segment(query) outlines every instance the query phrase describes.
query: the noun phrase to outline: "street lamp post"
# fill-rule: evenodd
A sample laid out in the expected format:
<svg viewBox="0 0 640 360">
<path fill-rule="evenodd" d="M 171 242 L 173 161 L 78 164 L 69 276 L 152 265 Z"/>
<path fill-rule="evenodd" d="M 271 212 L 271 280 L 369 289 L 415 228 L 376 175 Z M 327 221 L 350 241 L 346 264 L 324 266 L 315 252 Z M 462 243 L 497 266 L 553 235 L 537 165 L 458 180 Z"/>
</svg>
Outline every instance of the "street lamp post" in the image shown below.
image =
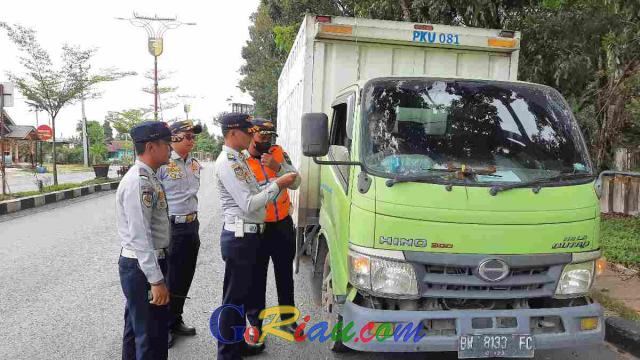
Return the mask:
<svg viewBox="0 0 640 360">
<path fill-rule="evenodd" d="M 128 20 L 133 26 L 144 28 L 147 33 L 148 39 L 148 48 L 149 52 L 154 58 L 154 119 L 158 122 L 158 104 L 159 98 L 158 75 L 158 58 L 163 52 L 163 35 L 167 30 L 177 28 L 182 25 L 196 25 L 196 23 L 190 22 L 182 22 L 176 19 L 178 17 L 159 17 L 155 15 L 152 17 L 139 16 L 135 11 L 132 18 L 115 18 L 119 20 Z"/>
</svg>

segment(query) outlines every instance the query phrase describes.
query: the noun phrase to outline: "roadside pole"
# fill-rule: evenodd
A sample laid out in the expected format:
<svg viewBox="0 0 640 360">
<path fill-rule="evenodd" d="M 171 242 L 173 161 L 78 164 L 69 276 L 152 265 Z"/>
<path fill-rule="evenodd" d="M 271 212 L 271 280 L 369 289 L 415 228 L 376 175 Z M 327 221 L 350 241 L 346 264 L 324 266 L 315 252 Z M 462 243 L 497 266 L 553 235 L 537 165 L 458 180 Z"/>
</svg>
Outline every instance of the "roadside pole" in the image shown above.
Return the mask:
<svg viewBox="0 0 640 360">
<path fill-rule="evenodd" d="M 89 167 L 89 144 L 87 132 L 87 122 L 85 112 L 85 100 L 83 95 L 81 100 L 82 122 L 83 147 L 83 162 L 85 167 Z"/>
<path fill-rule="evenodd" d="M 128 20 L 133 26 L 144 28 L 148 37 L 148 48 L 149 52 L 154 58 L 154 66 L 153 73 L 154 83 L 153 87 L 154 99 L 154 120 L 159 121 L 159 96 L 158 73 L 158 58 L 163 52 L 163 35 L 167 30 L 174 29 L 182 25 L 197 25 L 192 22 L 185 23 L 177 20 L 177 17 L 173 17 L 163 18 L 156 15 L 153 17 L 140 16 L 134 12 L 133 17 L 128 19 L 118 17 L 117 20 Z"/>
<path fill-rule="evenodd" d="M 89 167 L 89 143 L 87 135 L 87 123 L 85 111 L 85 94 L 84 89 L 81 97 L 82 129 L 83 151 L 83 161 L 84 167 Z M 85 77 L 83 71 L 82 66 L 79 66 L 80 74 L 84 79 Z"/>
<path fill-rule="evenodd" d="M 0 83 L 0 159 L 1 157 L 0 166 L 0 176 L 2 180 L 2 195 L 6 195 L 6 177 L 5 166 L 4 143 L 4 85 Z"/>
<path fill-rule="evenodd" d="M 158 81 L 158 57 L 162 51 L 162 42 L 160 42 L 160 48 L 159 53 L 155 53 L 154 56 L 154 120 L 158 122 L 158 102 L 159 98 Z"/>
</svg>

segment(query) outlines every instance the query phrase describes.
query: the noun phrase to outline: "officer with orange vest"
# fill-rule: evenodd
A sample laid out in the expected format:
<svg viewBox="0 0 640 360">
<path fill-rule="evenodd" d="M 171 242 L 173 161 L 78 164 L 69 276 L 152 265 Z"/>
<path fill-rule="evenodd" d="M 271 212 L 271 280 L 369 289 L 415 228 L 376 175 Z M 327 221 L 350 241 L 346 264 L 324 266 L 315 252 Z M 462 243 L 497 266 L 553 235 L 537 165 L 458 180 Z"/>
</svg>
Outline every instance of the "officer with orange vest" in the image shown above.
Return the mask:
<svg viewBox="0 0 640 360">
<path fill-rule="evenodd" d="M 265 308 L 265 297 L 268 267 L 270 258 L 273 263 L 279 306 L 294 306 L 293 262 L 296 251 L 295 231 L 292 219 L 290 215 L 290 198 L 286 188 L 281 190 L 276 199 L 266 205 L 265 230 L 259 251 L 259 256 L 254 277 L 256 294 L 260 295 L 256 300 L 254 307 L 247 310 L 247 317 L 251 325 L 260 329 L 262 324 L 258 317 L 260 311 Z M 293 166 L 289 157 L 282 147 L 273 144 L 273 140 L 277 135 L 274 124 L 270 121 L 256 118 L 251 121 L 258 129 L 248 150 L 250 156 L 246 162 L 260 185 L 265 187 L 277 179 L 278 174 L 294 172 L 298 174 L 296 181 L 287 188 L 294 190 L 299 187 L 301 180 L 297 169 Z M 257 342 L 257 338 L 250 337 L 249 345 L 260 349 L 264 349 L 264 343 Z M 297 325 L 293 324 L 284 329 L 293 334 Z"/>
</svg>

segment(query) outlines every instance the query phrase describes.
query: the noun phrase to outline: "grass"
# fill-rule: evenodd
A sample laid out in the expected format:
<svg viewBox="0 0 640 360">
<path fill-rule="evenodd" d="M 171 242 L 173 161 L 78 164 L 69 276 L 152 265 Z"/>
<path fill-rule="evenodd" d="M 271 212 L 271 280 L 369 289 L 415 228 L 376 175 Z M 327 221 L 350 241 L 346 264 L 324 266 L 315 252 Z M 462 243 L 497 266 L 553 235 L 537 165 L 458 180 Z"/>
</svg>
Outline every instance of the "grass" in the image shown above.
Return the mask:
<svg viewBox="0 0 640 360">
<path fill-rule="evenodd" d="M 640 322 L 640 314 L 634 310 L 628 307 L 621 301 L 612 298 L 605 293 L 601 291 L 595 289 L 591 291 L 591 297 L 607 309 L 615 313 L 619 316 L 628 320 Z"/>
<path fill-rule="evenodd" d="M 58 173 L 67 173 L 82 172 L 86 172 L 93 171 L 93 167 L 86 167 L 85 168 L 83 164 L 57 164 L 57 167 Z M 45 163 L 44 166 L 47 167 L 48 172 L 51 173 L 53 172 L 53 164 L 51 163 Z"/>
<path fill-rule="evenodd" d="M 14 193 L 10 195 L 0 195 L 0 201 L 14 199 L 31 196 L 38 195 L 80 187 L 89 185 L 93 185 L 105 183 L 114 181 L 116 179 L 104 178 L 94 179 L 89 180 L 79 183 L 65 183 L 57 185 L 47 186 L 44 187 L 43 192 L 35 191 L 20 192 Z"/>
<path fill-rule="evenodd" d="M 605 257 L 608 261 L 615 262 L 631 268 L 640 269 L 640 218 L 633 217 L 611 216 L 603 216 L 601 223 L 601 247 L 603 248 Z"/>
</svg>

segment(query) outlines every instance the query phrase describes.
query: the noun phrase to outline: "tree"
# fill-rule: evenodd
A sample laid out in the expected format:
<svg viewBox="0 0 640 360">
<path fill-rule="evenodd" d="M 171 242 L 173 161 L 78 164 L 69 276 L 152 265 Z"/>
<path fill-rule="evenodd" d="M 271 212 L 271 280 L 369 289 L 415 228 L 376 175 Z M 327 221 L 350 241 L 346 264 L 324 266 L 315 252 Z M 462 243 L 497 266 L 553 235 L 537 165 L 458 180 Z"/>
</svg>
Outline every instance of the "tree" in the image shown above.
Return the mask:
<svg viewBox="0 0 640 360">
<path fill-rule="evenodd" d="M 640 32 L 640 3 L 620 0 L 547 0 L 544 5 L 535 11 L 530 11 L 515 20 L 514 25 L 523 30 L 523 46 L 520 69 L 520 77 L 526 80 L 545 84 L 555 87 L 568 99 L 584 131 L 597 169 L 602 170 L 610 166 L 615 147 L 627 143 L 637 143 L 640 139 L 638 125 L 640 120 L 634 111 L 634 104 L 640 96 L 640 42 L 637 37 Z"/>
<path fill-rule="evenodd" d="M 102 123 L 105 139 L 106 141 L 110 141 L 113 140 L 113 130 L 109 122 L 110 121 L 104 121 L 103 124 Z"/>
<path fill-rule="evenodd" d="M 158 85 L 158 111 L 161 115 L 164 110 L 168 110 L 176 107 L 178 103 L 174 97 L 169 96 L 165 96 L 165 102 L 163 102 L 163 95 L 169 95 L 175 93 L 179 87 L 167 86 L 162 86 Z M 149 80 L 151 82 L 151 86 L 142 88 L 142 91 L 153 96 L 155 94 L 154 83 L 154 70 L 148 70 L 144 75 L 145 79 Z M 171 72 L 165 72 L 158 70 L 158 83 L 163 82 L 171 77 L 173 73 Z M 151 104 L 150 111 L 153 111 L 154 104 Z M 162 116 L 158 117 L 162 119 Z"/>
<path fill-rule="evenodd" d="M 89 150 L 91 157 L 91 163 L 95 165 L 96 164 L 101 163 L 105 161 L 108 150 L 105 144 L 105 135 L 103 127 L 98 121 L 87 121 L 87 137 L 89 141 Z"/>
<path fill-rule="evenodd" d="M 125 150 L 133 149 L 135 153 L 135 148 L 131 139 L 129 134 L 132 128 L 146 120 L 143 118 L 151 111 L 148 109 L 130 109 L 117 112 L 113 111 L 108 112 L 104 122 L 109 122 L 118 133 L 118 139 L 125 141 L 131 141 L 125 148 Z"/>
<path fill-rule="evenodd" d="M 145 121 L 144 117 L 149 113 L 149 109 L 127 109 L 129 110 L 117 111 L 109 111 L 105 117 L 105 121 L 109 122 L 112 126 L 119 134 L 124 135 L 128 135 L 132 128 L 144 121 Z"/>
<path fill-rule="evenodd" d="M 98 97 L 98 93 L 92 91 L 93 85 L 107 81 L 112 81 L 131 74 L 116 71 L 112 69 L 103 70 L 99 73 L 95 74 L 91 72 L 90 61 L 96 51 L 95 49 L 83 49 L 65 44 L 62 47 L 61 66 L 55 66 L 47 50 L 43 48 L 37 39 L 35 30 L 18 25 L 11 26 L 0 21 L 0 28 L 4 29 L 11 40 L 22 54 L 19 61 L 24 69 L 24 74 L 8 73 L 9 79 L 14 82 L 19 90 L 26 99 L 27 104 L 45 111 L 50 116 L 53 132 L 53 175 L 54 185 L 58 184 L 57 173 L 56 140 L 55 121 L 62 108 L 75 102 L 83 97 Z"/>
<path fill-rule="evenodd" d="M 273 31 L 274 24 L 268 14 L 266 7 L 261 5 L 256 13 L 251 16 L 254 23 L 249 30 L 251 40 L 247 44 L 242 50 L 242 57 L 246 60 L 246 64 L 241 67 L 240 73 L 246 76 L 239 82 L 239 88 L 243 91 L 247 92 L 254 98 L 256 109 L 256 113 L 275 119 L 277 115 L 277 82 L 278 76 L 283 66 L 285 54 L 277 49 L 275 45 Z"/>
<path fill-rule="evenodd" d="M 256 107 L 256 113 L 277 122 L 277 84 L 278 78 L 294 40 L 303 17 L 306 12 L 331 15 L 340 13 L 335 2 L 330 0 L 262 0 L 256 12 L 251 16 L 252 24 L 249 29 L 250 39 L 242 50 L 242 56 L 246 63 L 241 66 L 240 73 L 245 76 L 238 85 L 241 90 L 247 92 L 253 97 Z"/>
<path fill-rule="evenodd" d="M 197 137 L 197 141 L 195 149 L 197 151 L 206 153 L 211 155 L 213 159 L 217 158 L 217 157 L 221 151 L 222 145 L 224 142 L 222 138 L 210 133 L 206 124 L 204 124 L 202 132 Z"/>
<path fill-rule="evenodd" d="M 302 16 L 307 13 L 364 17 L 378 19 L 517 30 L 522 32 L 519 79 L 549 85 L 559 90 L 571 105 L 584 133 L 597 169 L 605 169 L 610 163 L 616 146 L 640 143 L 640 42 L 640 2 L 620 0 L 338 0 L 326 1 L 262 0 L 252 19 L 250 38 L 241 53 L 246 62 L 241 69 L 242 79 L 238 87 L 250 93 L 256 104 L 257 113 L 276 119 L 277 79 L 295 38 Z"/>
</svg>

